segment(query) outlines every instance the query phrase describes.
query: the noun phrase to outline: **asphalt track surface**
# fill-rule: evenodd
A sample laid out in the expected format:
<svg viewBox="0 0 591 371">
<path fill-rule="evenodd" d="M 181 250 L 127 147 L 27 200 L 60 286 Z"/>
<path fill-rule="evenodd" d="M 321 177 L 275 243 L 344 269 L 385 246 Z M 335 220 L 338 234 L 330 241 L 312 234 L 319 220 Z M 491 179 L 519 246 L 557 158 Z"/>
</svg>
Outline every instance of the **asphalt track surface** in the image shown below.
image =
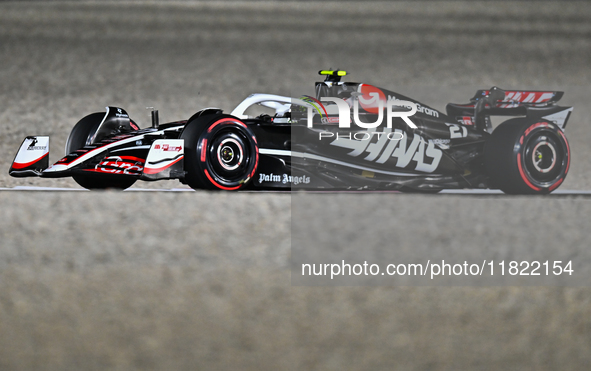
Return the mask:
<svg viewBox="0 0 591 371">
<path fill-rule="evenodd" d="M 310 287 L 290 285 L 291 195 L 285 193 L 134 192 L 33 192 L 13 187 L 78 188 L 70 179 L 14 179 L 0 173 L 0 187 L 13 190 L 0 193 L 0 370 L 161 370 L 165 369 L 318 370 L 464 369 L 587 370 L 591 361 L 591 289 L 584 287 Z M 368 82 L 416 97 L 442 110 L 448 101 L 463 102 L 481 87 L 565 90 L 564 104 L 576 107 L 566 131 L 573 154 L 571 170 L 561 189 L 587 193 L 591 179 L 590 116 L 591 5 L 584 2 L 502 2 L 288 3 L 88 2 L 0 2 L 0 167 L 7 170 L 21 140 L 29 134 L 50 134 L 52 162 L 61 157 L 67 134 L 78 119 L 107 105 L 123 106 L 142 127 L 149 124 L 147 106 L 159 107 L 162 120 L 186 119 L 200 107 L 219 106 L 228 112 L 249 93 L 311 93 L 318 69 L 332 67 L 350 70 L 352 80 Z M 304 206 L 319 213 L 338 202 L 362 210 L 365 202 L 380 206 L 377 214 L 367 209 L 365 225 L 378 225 L 386 215 L 398 227 L 400 246 L 416 246 L 427 252 L 448 245 L 467 252 L 474 241 L 516 251 L 577 249 L 572 259 L 587 258 L 591 204 L 587 196 L 515 197 L 496 195 L 313 194 Z M 136 184 L 135 189 L 186 189 L 176 181 Z M 407 222 L 407 214 L 426 223 L 424 232 Z M 337 233 L 330 242 L 336 246 L 347 241 Z M 458 230 L 447 230 L 457 217 Z"/>
</svg>

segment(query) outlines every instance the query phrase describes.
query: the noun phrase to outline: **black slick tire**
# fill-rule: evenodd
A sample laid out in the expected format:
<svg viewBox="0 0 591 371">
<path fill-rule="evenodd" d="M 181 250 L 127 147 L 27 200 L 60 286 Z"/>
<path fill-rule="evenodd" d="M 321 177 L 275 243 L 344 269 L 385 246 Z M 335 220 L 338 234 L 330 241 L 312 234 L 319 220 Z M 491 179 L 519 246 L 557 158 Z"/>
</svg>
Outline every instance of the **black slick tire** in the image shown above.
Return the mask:
<svg viewBox="0 0 591 371">
<path fill-rule="evenodd" d="M 485 144 L 484 151 L 485 167 L 492 186 L 500 189 L 507 194 L 548 194 L 562 184 L 568 172 L 570 164 L 570 150 L 568 142 L 562 130 L 556 125 L 541 119 L 516 118 L 507 121 L 499 125 L 493 132 Z"/>
<path fill-rule="evenodd" d="M 105 116 L 104 112 L 97 112 L 84 117 L 74 126 L 69 135 L 65 146 L 66 155 L 71 153 L 85 146 L 89 140 L 94 134 Z M 93 174 L 89 175 L 72 175 L 73 180 L 84 188 L 92 190 L 109 189 L 117 189 L 122 190 L 128 188 L 134 184 L 137 179 L 127 176 L 114 176 L 96 175 Z"/>
<path fill-rule="evenodd" d="M 185 182 L 194 189 L 226 190 L 232 191 L 242 189 L 248 186 L 257 169 L 259 156 L 258 147 L 255 136 L 245 123 L 233 116 L 220 114 L 214 114 L 198 117 L 188 122 L 180 136 L 185 142 Z"/>
</svg>

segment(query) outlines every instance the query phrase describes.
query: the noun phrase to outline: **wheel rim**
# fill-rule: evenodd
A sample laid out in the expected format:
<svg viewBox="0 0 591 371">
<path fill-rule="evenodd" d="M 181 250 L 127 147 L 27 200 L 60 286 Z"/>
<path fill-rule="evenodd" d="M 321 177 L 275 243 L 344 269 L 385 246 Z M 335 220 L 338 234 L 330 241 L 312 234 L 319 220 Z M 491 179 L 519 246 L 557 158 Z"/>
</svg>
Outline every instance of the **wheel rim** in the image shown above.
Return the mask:
<svg viewBox="0 0 591 371">
<path fill-rule="evenodd" d="M 564 142 L 560 140 L 559 136 L 552 131 L 544 129 L 531 134 L 524 144 L 523 149 L 522 165 L 530 181 L 537 187 L 546 188 L 550 187 L 564 176 L 568 158 L 568 151 Z"/>
<path fill-rule="evenodd" d="M 237 169 L 241 165 L 243 158 L 244 152 L 242 144 L 237 140 L 233 138 L 226 138 L 220 142 L 220 143 L 217 147 L 217 157 L 218 163 L 224 170 L 228 171 L 232 171 Z"/>
<path fill-rule="evenodd" d="M 554 167 L 556 163 L 556 150 L 553 144 L 547 141 L 543 141 L 538 143 L 537 143 L 531 152 L 532 158 L 532 163 L 536 171 L 544 174 L 550 172 Z"/>
<path fill-rule="evenodd" d="M 258 151 L 252 135 L 246 125 L 238 121 L 230 120 L 225 121 L 219 121 L 213 124 L 208 131 L 206 137 L 200 143 L 199 153 L 203 152 L 207 157 L 204 170 L 206 176 L 217 188 L 226 189 L 238 189 L 250 179 L 258 163 Z"/>
</svg>

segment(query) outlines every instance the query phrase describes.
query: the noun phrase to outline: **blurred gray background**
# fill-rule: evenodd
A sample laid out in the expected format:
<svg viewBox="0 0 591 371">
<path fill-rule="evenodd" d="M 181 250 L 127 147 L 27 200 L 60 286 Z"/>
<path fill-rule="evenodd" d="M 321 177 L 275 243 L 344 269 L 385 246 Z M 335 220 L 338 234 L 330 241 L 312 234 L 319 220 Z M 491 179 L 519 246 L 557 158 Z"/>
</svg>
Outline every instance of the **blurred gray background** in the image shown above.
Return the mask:
<svg viewBox="0 0 591 371">
<path fill-rule="evenodd" d="M 271 193 L 146 192 L 118 193 L 9 191 L 0 193 L 0 370 L 159 370 L 170 369 L 313 370 L 408 370 L 517 369 L 522 370 L 587 369 L 591 361 L 591 292 L 588 288 L 510 287 L 295 287 L 290 284 L 291 195 Z M 415 97 L 441 110 L 449 101 L 464 102 L 478 89 L 496 85 L 504 88 L 565 90 L 564 104 L 576 107 L 566 131 L 573 154 L 571 169 L 562 189 L 589 190 L 589 118 L 591 7 L 587 2 L 203 2 L 0 2 L 0 169 L 0 187 L 31 186 L 78 187 L 71 179 L 12 179 L 6 173 L 21 141 L 27 134 L 51 135 L 51 161 L 60 159 L 70 128 L 82 117 L 110 105 L 123 106 L 142 127 L 149 125 L 148 106 L 158 107 L 162 120 L 185 119 L 202 107 L 217 106 L 229 111 L 250 93 L 311 94 L 318 69 L 333 67 L 351 71 L 350 79 L 382 86 Z M 382 194 L 377 201 L 401 231 L 401 237 L 411 246 L 416 228 L 405 229 L 403 210 L 419 210 L 430 232 L 420 240 L 424 249 L 444 243 L 469 250 L 473 223 L 454 235 L 446 232 L 435 216 L 486 205 L 486 220 L 496 224 L 477 227 L 483 243 L 496 246 L 496 231 L 508 231 L 502 248 L 520 250 L 520 242 L 534 240 L 546 249 L 578 246 L 583 256 L 590 241 L 585 220 L 591 209 L 585 198 L 554 198 L 546 209 L 544 197 L 507 197 L 417 196 Z M 362 204 L 364 195 L 317 195 L 306 199 L 312 209 L 338 201 Z M 535 222 L 561 221 L 580 216 L 567 233 Z M 179 182 L 139 183 L 136 188 L 177 188 Z M 507 210 L 524 214 L 506 218 Z"/>
</svg>

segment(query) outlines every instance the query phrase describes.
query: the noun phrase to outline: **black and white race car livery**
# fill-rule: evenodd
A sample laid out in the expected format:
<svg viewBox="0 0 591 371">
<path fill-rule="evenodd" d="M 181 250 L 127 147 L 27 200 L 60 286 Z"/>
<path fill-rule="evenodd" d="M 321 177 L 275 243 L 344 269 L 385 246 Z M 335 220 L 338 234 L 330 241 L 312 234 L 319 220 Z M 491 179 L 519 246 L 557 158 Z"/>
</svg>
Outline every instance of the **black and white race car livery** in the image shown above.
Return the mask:
<svg viewBox="0 0 591 371">
<path fill-rule="evenodd" d="M 87 189 L 128 188 L 138 180 L 177 179 L 195 189 L 237 190 L 242 189 L 278 189 L 393 190 L 423 192 L 437 192 L 443 189 L 474 188 L 496 188 L 514 194 L 544 194 L 553 191 L 564 181 L 570 162 L 570 151 L 564 130 L 573 108 L 556 105 L 564 93 L 557 91 L 490 90 L 479 90 L 467 104 L 448 104 L 445 113 L 403 95 L 367 84 L 341 81 L 345 71 L 319 71 L 327 79 L 316 83 L 315 95 L 296 98 L 267 94 L 252 94 L 227 115 L 217 108 L 202 109 L 187 120 L 160 124 L 157 111 L 153 111 L 151 128 L 140 129 L 123 109 L 115 107 L 86 116 L 75 125 L 68 138 L 64 157 L 49 167 L 49 136 L 29 136 L 23 142 L 10 169 L 11 176 L 70 177 Z M 248 108 L 262 106 L 275 112 L 252 117 L 246 114 Z M 489 117 L 493 115 L 513 117 L 493 129 Z"/>
</svg>

